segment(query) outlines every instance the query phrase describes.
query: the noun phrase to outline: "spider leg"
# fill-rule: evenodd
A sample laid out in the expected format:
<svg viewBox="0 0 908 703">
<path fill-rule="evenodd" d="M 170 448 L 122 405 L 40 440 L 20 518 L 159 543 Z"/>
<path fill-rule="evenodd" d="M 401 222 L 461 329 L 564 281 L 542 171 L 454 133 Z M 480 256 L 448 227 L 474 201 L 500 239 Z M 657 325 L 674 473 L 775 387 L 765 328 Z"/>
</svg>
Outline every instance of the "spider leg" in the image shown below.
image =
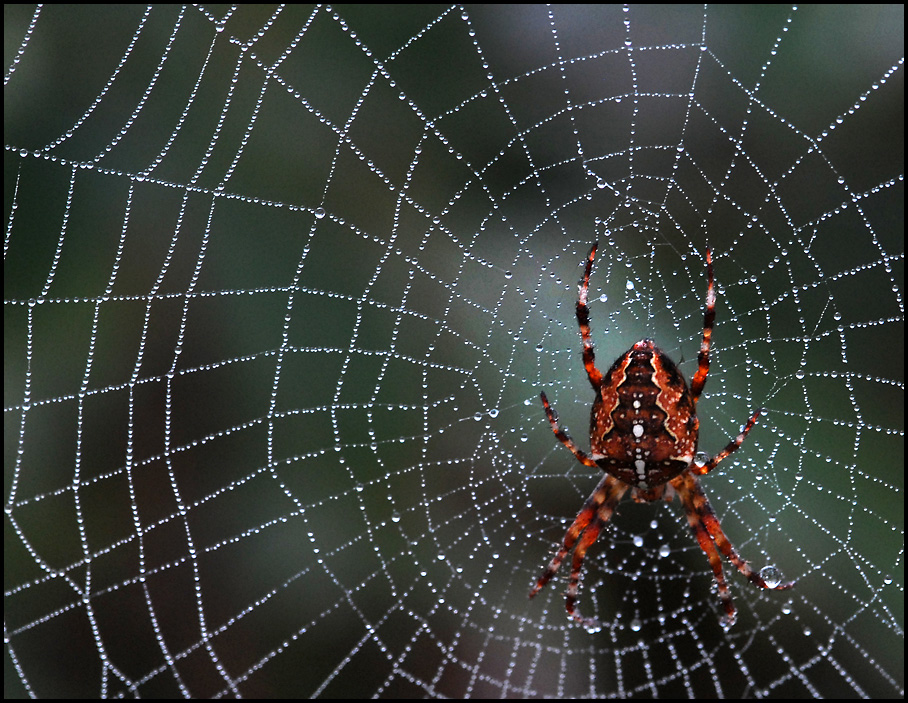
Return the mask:
<svg viewBox="0 0 908 703">
<path fill-rule="evenodd" d="M 557 415 L 554 410 L 550 405 L 544 392 L 541 392 L 541 399 L 549 422 L 555 435 L 575 456 L 580 462 L 593 468 L 600 468 L 596 462 L 592 459 L 576 445 L 570 436 L 563 430 L 559 427 Z"/>
<path fill-rule="evenodd" d="M 750 418 L 740 433 L 721 451 L 701 467 L 693 463 L 690 466 L 690 470 L 698 474 L 703 475 L 715 468 L 718 464 L 741 446 L 746 436 L 754 426 L 757 420 L 764 410 L 760 409 L 755 412 Z"/>
<path fill-rule="evenodd" d="M 771 590 L 787 590 L 794 586 L 796 582 L 783 582 L 776 586 L 769 586 L 758 571 L 753 570 L 750 566 L 738 553 L 726 536 L 696 476 L 687 472 L 672 481 L 685 509 L 686 515 L 700 547 L 707 556 L 716 581 L 719 595 L 726 612 L 724 623 L 729 627 L 734 624 L 736 617 L 736 609 L 730 594 L 719 555 L 719 550 L 750 581 L 761 588 Z"/>
<path fill-rule="evenodd" d="M 702 518 L 703 511 L 707 511 L 714 516 L 711 508 L 702 490 L 697 491 L 699 483 L 691 476 L 689 481 L 677 482 L 682 485 L 676 485 L 676 490 L 684 507 L 689 524 L 702 551 L 706 554 L 716 582 L 718 594 L 726 613 L 723 622 L 728 628 L 734 624 L 736 619 L 736 609 L 728 587 L 720 557 L 706 524 Z M 684 474 L 679 479 L 688 476 Z"/>
<path fill-rule="evenodd" d="M 628 488 L 626 484 L 606 474 L 589 497 L 565 534 L 562 546 L 555 555 L 529 594 L 529 598 L 533 598 L 558 571 L 567 553 L 576 545 L 572 561 L 572 567 L 566 597 L 566 608 L 568 615 L 588 629 L 595 629 L 600 626 L 594 618 L 584 618 L 576 610 L 575 606 L 579 591 L 580 574 L 587 549 L 595 542 L 602 528 L 610 518 L 616 505 Z"/>
<path fill-rule="evenodd" d="M 533 598 L 548 582 L 558 571 L 564 558 L 573 547 L 581 533 L 587 528 L 606 498 L 606 484 L 616 481 L 606 474 L 589 497 L 576 516 L 574 521 L 565 534 L 562 545 L 549 564 L 530 593 L 528 598 Z"/>
<path fill-rule="evenodd" d="M 596 541 L 601 530 L 610 518 L 618 501 L 627 488 L 616 480 L 611 492 L 600 507 L 591 524 L 582 535 L 574 551 L 565 604 L 568 615 L 588 630 L 597 631 L 601 629 L 601 625 L 597 619 L 584 617 L 576 610 L 576 603 L 579 593 L 579 584 L 582 567 L 587 549 Z"/>
<path fill-rule="evenodd" d="M 598 242 L 594 242 L 588 256 L 583 277 L 580 283 L 578 301 L 576 307 L 576 313 L 581 333 L 583 348 L 583 362 L 590 382 L 594 390 L 598 392 L 602 383 L 602 375 L 596 366 L 590 327 L 589 310 L 587 303 L 588 297 L 589 281 L 596 251 L 598 246 Z"/>
<path fill-rule="evenodd" d="M 705 385 L 709 368 L 709 356 L 711 344 L 711 337 L 715 319 L 716 296 L 712 264 L 711 251 L 708 247 L 706 253 L 708 284 L 704 317 L 703 333 L 700 350 L 698 356 L 698 369 L 691 382 L 690 389 L 692 401 L 695 407 Z"/>
</svg>

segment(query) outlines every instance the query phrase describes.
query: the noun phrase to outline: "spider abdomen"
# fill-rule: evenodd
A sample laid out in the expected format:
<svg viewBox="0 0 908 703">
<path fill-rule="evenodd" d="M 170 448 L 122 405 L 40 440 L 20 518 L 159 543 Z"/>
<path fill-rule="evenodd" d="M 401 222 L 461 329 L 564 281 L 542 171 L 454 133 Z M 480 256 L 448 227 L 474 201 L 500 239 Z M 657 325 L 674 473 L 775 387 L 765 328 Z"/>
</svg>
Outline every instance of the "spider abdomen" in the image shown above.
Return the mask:
<svg viewBox="0 0 908 703">
<path fill-rule="evenodd" d="M 643 339 L 618 358 L 603 378 L 603 382 L 591 411 L 591 446 L 593 458 L 601 468 L 625 483 L 643 489 L 655 488 L 674 478 L 689 467 L 697 448 L 698 422 L 688 386 L 674 362 L 649 339 Z"/>
</svg>

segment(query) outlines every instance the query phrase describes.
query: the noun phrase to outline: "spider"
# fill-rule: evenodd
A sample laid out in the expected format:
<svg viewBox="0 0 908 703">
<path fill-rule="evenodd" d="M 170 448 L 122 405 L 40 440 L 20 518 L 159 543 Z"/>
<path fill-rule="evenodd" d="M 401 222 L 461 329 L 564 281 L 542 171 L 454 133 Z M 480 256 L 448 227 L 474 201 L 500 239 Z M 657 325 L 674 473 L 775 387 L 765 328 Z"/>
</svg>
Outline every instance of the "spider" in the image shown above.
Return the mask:
<svg viewBox="0 0 908 703">
<path fill-rule="evenodd" d="M 706 474 L 739 448 L 763 411 L 755 411 L 738 436 L 713 458 L 697 450 L 699 425 L 695 407 L 706 383 L 716 301 L 711 252 L 706 250 L 708 282 L 702 339 L 698 357 L 698 368 L 689 388 L 675 363 L 647 337 L 639 341 L 615 361 L 605 375 L 596 367 L 587 305 L 589 281 L 598 243 L 594 243 L 587 257 L 576 309 L 582 340 L 584 368 L 596 395 L 591 413 L 590 454 L 583 452 L 559 425 L 557 415 L 542 391 L 541 401 L 554 434 L 584 465 L 601 469 L 605 475 L 585 503 L 564 536 L 563 543 L 528 595 L 531 599 L 554 577 L 567 553 L 575 547 L 566 597 L 567 615 L 592 632 L 602 628 L 595 618 L 585 618 L 575 609 L 584 556 L 610 518 L 618 502 L 629 488 L 636 502 L 670 501 L 678 494 L 695 537 L 709 561 L 725 613 L 722 623 L 725 628 L 733 626 L 737 612 L 727 585 L 720 556 L 720 551 L 749 581 L 764 589 L 784 590 L 792 588 L 795 582 L 781 582 L 774 567 L 755 572 L 728 540 L 697 478 Z"/>
</svg>

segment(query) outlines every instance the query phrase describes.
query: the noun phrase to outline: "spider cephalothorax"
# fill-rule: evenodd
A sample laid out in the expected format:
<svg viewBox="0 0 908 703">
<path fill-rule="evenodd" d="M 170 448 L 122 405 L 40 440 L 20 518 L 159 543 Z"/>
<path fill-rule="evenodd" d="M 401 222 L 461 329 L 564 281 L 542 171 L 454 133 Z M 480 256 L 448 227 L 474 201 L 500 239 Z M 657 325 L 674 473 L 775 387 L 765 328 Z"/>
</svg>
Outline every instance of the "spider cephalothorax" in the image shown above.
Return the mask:
<svg viewBox="0 0 908 703">
<path fill-rule="evenodd" d="M 554 576 L 568 552 L 576 545 L 566 598 L 567 614 L 592 631 L 601 627 L 595 619 L 582 617 L 575 609 L 583 558 L 628 488 L 637 502 L 647 502 L 679 496 L 696 539 L 709 560 L 725 612 L 724 624 L 731 627 L 737 614 L 723 571 L 720 554 L 724 554 L 747 579 L 764 589 L 786 590 L 795 584 L 774 579 L 770 583 L 741 558 L 724 533 L 698 480 L 740 447 L 762 411 L 755 411 L 738 436 L 713 458 L 697 450 L 699 425 L 695 409 L 707 378 L 716 300 L 710 249 L 706 253 L 708 283 L 702 340 L 698 357 L 698 368 L 689 388 L 675 363 L 649 339 L 640 340 L 614 362 L 604 376 L 596 366 L 589 323 L 588 292 L 590 275 L 597 247 L 594 243 L 587 258 L 576 309 L 583 345 L 583 363 L 596 395 L 591 413 L 590 454 L 583 452 L 559 425 L 557 416 L 543 392 L 541 397 L 547 418 L 557 438 L 585 465 L 602 469 L 606 473 L 566 533 L 562 545 L 530 593 L 530 599 Z"/>
</svg>

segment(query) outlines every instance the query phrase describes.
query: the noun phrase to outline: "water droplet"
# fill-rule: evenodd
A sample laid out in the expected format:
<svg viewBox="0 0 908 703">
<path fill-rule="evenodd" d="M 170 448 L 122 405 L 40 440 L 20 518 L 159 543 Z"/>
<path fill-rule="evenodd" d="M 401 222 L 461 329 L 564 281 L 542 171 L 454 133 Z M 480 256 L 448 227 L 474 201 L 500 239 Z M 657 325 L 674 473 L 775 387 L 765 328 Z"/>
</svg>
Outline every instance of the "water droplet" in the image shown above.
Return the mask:
<svg viewBox="0 0 908 703">
<path fill-rule="evenodd" d="M 764 566 L 760 571 L 760 575 L 768 588 L 773 589 L 779 586 L 782 582 L 782 575 L 780 570 L 776 567 L 772 565 Z"/>
<path fill-rule="evenodd" d="M 591 634 L 595 634 L 602 631 L 602 626 L 598 623 L 588 623 L 584 624 L 584 628 L 587 632 Z M 569 616 L 569 620 L 573 620 L 573 618 Z"/>
</svg>

